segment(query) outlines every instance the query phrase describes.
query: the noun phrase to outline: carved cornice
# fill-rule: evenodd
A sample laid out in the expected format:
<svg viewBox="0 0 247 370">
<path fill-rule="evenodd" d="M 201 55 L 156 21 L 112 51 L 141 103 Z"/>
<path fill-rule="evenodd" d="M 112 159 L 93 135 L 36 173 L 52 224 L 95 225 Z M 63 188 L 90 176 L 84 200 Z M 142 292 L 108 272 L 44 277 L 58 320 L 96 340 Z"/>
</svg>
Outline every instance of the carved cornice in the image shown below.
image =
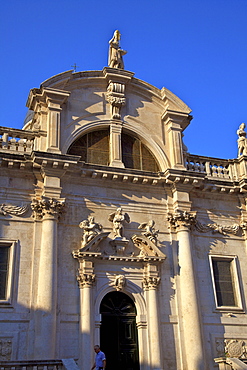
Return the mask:
<svg viewBox="0 0 247 370">
<path fill-rule="evenodd" d="M 95 274 L 87 273 L 80 273 L 80 271 L 77 277 L 77 279 L 79 286 L 79 288 L 88 287 L 92 287 L 95 282 Z"/>
<path fill-rule="evenodd" d="M 40 200 L 34 199 L 32 203 L 31 204 L 31 208 L 33 212 L 33 217 L 38 220 L 41 220 L 46 217 L 47 218 L 51 218 L 58 219 L 64 210 L 65 204 L 65 200 L 63 199 L 59 199 L 45 198 L 45 197 Z"/>
</svg>

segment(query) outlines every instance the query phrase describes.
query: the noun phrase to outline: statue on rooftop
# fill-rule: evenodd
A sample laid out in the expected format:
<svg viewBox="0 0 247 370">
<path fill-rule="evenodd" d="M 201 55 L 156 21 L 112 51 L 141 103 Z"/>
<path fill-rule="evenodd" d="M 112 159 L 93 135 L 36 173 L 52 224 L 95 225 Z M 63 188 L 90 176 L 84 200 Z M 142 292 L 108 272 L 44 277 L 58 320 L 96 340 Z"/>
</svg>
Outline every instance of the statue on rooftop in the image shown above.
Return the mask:
<svg viewBox="0 0 247 370">
<path fill-rule="evenodd" d="M 240 157 L 242 155 L 247 155 L 247 150 L 246 134 L 245 130 L 244 130 L 246 126 L 245 123 L 242 123 L 239 127 L 238 131 L 237 129 L 237 134 L 239 137 L 237 141 L 238 143 L 238 157 Z"/>
<path fill-rule="evenodd" d="M 128 52 L 126 51 L 121 49 L 119 43 L 121 35 L 119 31 L 117 30 L 116 29 L 112 38 L 109 42 L 110 45 L 109 49 L 108 66 L 112 68 L 115 68 L 124 69 L 123 56 L 124 55 Z"/>
</svg>

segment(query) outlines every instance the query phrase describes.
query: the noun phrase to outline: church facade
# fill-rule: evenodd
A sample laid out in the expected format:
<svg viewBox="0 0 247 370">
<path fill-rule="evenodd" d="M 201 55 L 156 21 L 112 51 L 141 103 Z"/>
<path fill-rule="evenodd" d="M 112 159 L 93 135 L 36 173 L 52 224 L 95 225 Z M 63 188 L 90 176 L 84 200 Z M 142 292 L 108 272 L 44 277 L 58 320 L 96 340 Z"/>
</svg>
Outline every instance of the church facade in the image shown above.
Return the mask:
<svg viewBox="0 0 247 370">
<path fill-rule="evenodd" d="M 106 356 L 108 370 L 115 368 L 141 370 L 161 369 L 182 370 L 245 369 L 247 356 L 247 320 L 246 316 L 247 278 L 247 218 L 246 205 L 247 175 L 246 136 L 243 125 L 239 130 L 239 153 L 236 159 L 220 159 L 189 154 L 182 138 L 192 118 L 191 109 L 168 89 L 159 89 L 134 77 L 134 73 L 124 70 L 122 57 L 125 53 L 119 46 L 119 33 L 110 42 L 110 64 L 101 71 L 79 72 L 68 71 L 50 78 L 29 93 L 27 105 L 32 114 L 22 130 L 0 127 L 0 151 L 1 157 L 0 194 L 0 363 L 3 368 L 14 363 L 38 364 L 73 359 L 81 370 L 90 370 L 94 361 L 94 345 L 99 343 Z"/>
</svg>

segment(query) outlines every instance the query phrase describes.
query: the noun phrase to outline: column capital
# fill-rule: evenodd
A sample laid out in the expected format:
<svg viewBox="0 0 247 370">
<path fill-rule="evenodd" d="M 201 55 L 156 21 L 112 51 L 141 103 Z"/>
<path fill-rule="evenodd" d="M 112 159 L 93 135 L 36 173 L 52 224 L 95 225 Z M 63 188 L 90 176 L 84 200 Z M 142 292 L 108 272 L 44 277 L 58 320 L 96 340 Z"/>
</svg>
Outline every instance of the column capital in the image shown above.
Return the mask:
<svg viewBox="0 0 247 370">
<path fill-rule="evenodd" d="M 186 230 L 190 229 L 192 225 L 194 225 L 196 221 L 196 214 L 195 212 L 191 212 L 179 210 L 177 210 L 172 214 L 168 214 L 168 221 L 170 222 L 171 228 L 173 228 L 179 231 Z"/>
<path fill-rule="evenodd" d="M 51 219 L 58 220 L 64 210 L 65 204 L 65 200 L 63 199 L 55 199 L 44 197 L 40 198 L 42 199 L 34 199 L 31 204 L 31 208 L 33 212 L 33 216 L 36 220 Z"/>
<path fill-rule="evenodd" d="M 83 273 L 79 268 L 79 273 L 77 277 L 78 285 L 79 283 L 79 288 L 90 287 L 92 287 L 95 282 L 95 274 L 89 273 Z"/>
<path fill-rule="evenodd" d="M 153 276 L 147 276 L 149 277 L 144 277 L 143 280 L 143 285 L 145 290 L 149 290 L 153 289 L 155 290 L 157 289 L 160 282 L 160 277 L 156 276 L 157 277 Z"/>
</svg>

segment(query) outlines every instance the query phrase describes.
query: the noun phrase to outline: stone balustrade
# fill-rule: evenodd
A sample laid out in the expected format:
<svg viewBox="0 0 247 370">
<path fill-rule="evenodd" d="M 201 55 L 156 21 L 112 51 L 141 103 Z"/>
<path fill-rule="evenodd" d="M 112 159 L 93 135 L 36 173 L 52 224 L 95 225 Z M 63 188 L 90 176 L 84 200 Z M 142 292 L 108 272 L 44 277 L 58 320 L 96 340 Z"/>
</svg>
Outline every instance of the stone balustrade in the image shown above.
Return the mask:
<svg viewBox="0 0 247 370">
<path fill-rule="evenodd" d="M 56 360 L 38 361 L 32 360 L 30 361 L 0 361 L 0 370 L 63 370 L 66 368 L 64 368 L 62 360 Z"/>
<path fill-rule="evenodd" d="M 8 128 L 4 127 L 0 127 L 0 150 L 15 152 L 21 153 L 26 152 L 24 153 L 29 153 L 33 150 L 35 137 L 39 135 L 31 131 L 15 129 Z"/>
<path fill-rule="evenodd" d="M 185 163 L 187 170 L 196 172 L 205 173 L 208 177 L 212 177 L 222 179 L 228 179 L 233 180 L 233 165 L 230 161 L 222 159 L 212 158 L 193 155 L 188 154 L 186 158 L 186 163 Z"/>
</svg>

